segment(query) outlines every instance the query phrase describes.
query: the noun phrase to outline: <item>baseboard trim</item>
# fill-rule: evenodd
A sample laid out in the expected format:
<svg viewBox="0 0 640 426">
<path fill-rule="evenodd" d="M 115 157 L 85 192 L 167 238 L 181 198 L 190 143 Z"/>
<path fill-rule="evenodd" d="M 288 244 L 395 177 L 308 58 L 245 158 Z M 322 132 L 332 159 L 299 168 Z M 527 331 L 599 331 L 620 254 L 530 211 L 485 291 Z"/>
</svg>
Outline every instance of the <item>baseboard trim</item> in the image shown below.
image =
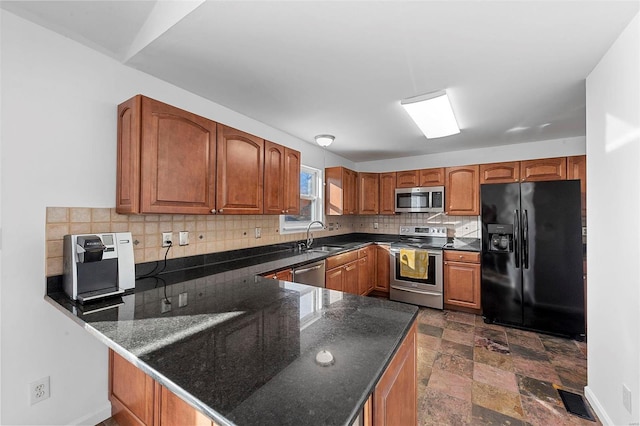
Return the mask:
<svg viewBox="0 0 640 426">
<path fill-rule="evenodd" d="M 613 426 L 614 424 L 607 414 L 606 412 L 589 386 L 584 387 L 584 394 L 589 403 L 603 425 Z"/>
<path fill-rule="evenodd" d="M 108 400 L 99 410 L 94 413 L 86 415 L 75 420 L 69 423 L 69 426 L 75 425 L 88 426 L 94 426 L 98 424 L 111 417 L 111 404 Z"/>
</svg>

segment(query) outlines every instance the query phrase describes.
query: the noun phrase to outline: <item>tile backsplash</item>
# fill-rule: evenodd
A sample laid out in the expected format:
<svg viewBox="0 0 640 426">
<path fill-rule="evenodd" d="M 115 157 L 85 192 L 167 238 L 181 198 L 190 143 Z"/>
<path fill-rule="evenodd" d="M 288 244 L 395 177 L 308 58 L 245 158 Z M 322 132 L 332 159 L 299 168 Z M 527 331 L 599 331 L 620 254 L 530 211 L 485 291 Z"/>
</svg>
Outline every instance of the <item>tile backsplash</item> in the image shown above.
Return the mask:
<svg viewBox="0 0 640 426">
<path fill-rule="evenodd" d="M 167 258 L 175 258 L 301 240 L 307 237 L 305 233 L 279 234 L 279 216 L 265 215 L 124 215 L 116 213 L 115 208 L 48 207 L 46 214 L 46 275 L 51 276 L 62 274 L 63 235 L 70 234 L 131 231 L 134 242 L 135 263 L 163 260 L 166 249 L 161 247 L 161 232 L 173 232 L 173 238 L 177 243 L 179 231 L 189 231 L 189 246 L 172 246 Z M 453 216 L 426 214 L 404 214 L 393 216 L 332 216 L 325 219 L 328 230 L 314 231 L 315 238 L 357 232 L 388 234 L 397 234 L 401 225 L 433 224 L 447 226 L 449 237 L 480 238 L 479 217 Z M 261 228 L 261 238 L 255 238 L 256 227 Z"/>
</svg>

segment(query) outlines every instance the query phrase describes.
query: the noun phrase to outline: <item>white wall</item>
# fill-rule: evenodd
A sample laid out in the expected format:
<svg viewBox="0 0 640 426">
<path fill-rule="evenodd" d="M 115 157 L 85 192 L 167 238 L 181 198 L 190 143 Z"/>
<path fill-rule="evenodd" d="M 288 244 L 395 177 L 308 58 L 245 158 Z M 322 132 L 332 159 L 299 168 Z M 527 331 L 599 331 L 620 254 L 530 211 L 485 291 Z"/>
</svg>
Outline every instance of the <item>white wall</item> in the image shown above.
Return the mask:
<svg viewBox="0 0 640 426">
<path fill-rule="evenodd" d="M 605 424 L 638 424 L 640 420 L 640 155 L 640 15 L 637 15 L 587 78 L 587 124 L 586 145 L 587 149 L 588 271 L 588 383 L 586 395 Z M 622 385 L 627 384 L 633 395 L 631 414 L 624 408 L 622 402 Z"/>
<path fill-rule="evenodd" d="M 568 156 L 585 154 L 585 137 L 574 137 L 570 138 L 516 144 L 512 145 L 473 149 L 443 153 L 400 158 L 381 161 L 361 162 L 357 164 L 357 171 L 378 172 L 419 169 L 423 168 L 455 166 L 530 159 Z"/>
<path fill-rule="evenodd" d="M 1 67 L 2 106 L 1 211 L 3 237 L 0 313 L 2 343 L 0 352 L 1 424 L 95 424 L 110 415 L 107 397 L 107 349 L 94 338 L 42 299 L 45 289 L 45 206 L 112 207 L 115 203 L 116 105 L 137 93 L 141 93 L 299 150 L 305 164 L 321 168 L 324 162 L 322 149 L 125 66 L 107 57 L 0 9 L 2 62 Z M 51 398 L 31 407 L 28 402 L 28 383 L 46 376 L 51 376 Z M 326 163 L 354 168 L 354 164 L 328 152 Z M 89 177 L 82 175 L 85 170 L 91 170 Z"/>
</svg>

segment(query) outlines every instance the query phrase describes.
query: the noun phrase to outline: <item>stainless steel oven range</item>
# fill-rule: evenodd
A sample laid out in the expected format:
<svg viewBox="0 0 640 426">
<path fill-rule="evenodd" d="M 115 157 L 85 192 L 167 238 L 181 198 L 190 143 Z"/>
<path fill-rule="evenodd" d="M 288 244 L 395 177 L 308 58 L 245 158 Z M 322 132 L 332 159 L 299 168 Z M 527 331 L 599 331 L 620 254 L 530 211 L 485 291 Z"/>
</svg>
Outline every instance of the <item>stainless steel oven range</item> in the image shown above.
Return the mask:
<svg viewBox="0 0 640 426">
<path fill-rule="evenodd" d="M 390 269 L 390 299 L 407 303 L 439 309 L 443 309 L 443 275 L 442 250 L 447 241 L 447 228 L 442 226 L 400 226 L 400 233 L 401 237 L 399 241 L 391 244 Z"/>
</svg>

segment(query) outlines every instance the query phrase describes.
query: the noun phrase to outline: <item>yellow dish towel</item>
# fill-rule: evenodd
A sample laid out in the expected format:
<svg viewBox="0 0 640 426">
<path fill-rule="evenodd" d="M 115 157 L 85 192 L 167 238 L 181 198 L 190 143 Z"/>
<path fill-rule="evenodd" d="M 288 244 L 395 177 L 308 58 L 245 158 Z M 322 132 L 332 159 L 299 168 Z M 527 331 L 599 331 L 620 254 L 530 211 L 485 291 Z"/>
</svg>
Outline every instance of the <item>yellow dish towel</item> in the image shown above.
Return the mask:
<svg viewBox="0 0 640 426">
<path fill-rule="evenodd" d="M 418 279 L 427 279 L 429 259 L 428 252 L 424 250 L 406 249 L 400 249 L 400 276 L 402 277 Z"/>
</svg>

